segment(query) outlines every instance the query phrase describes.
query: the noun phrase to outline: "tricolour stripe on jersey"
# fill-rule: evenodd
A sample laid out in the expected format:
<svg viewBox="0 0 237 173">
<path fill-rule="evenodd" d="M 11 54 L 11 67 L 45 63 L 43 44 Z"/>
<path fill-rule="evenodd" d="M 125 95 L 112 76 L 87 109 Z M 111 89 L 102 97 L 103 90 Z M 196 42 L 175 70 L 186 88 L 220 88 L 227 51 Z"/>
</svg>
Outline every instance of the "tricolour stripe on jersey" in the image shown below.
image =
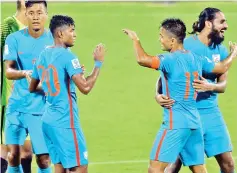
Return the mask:
<svg viewBox="0 0 237 173">
<path fill-rule="evenodd" d="M 76 157 L 77 165 L 80 166 L 80 157 L 79 150 L 78 141 L 76 136 L 76 132 L 74 126 L 74 121 L 73 112 L 72 101 L 70 87 L 70 79 L 69 77 L 68 84 L 68 96 L 69 100 L 70 112 L 70 126 L 72 130 L 73 134 L 74 141 L 76 152 Z"/>
<path fill-rule="evenodd" d="M 173 129 L 173 115 L 172 108 L 169 108 L 169 122 L 170 120 L 169 128 L 172 129 Z M 168 82 L 166 76 L 164 75 L 165 82 L 166 86 L 166 92 L 168 97 L 170 98 L 169 90 L 168 86 Z"/>
<path fill-rule="evenodd" d="M 155 157 L 156 162 L 158 159 L 158 158 L 162 144 L 165 136 L 167 132 L 167 130 L 164 130 L 163 134 L 162 135 L 161 139 L 158 145 Z"/>
</svg>

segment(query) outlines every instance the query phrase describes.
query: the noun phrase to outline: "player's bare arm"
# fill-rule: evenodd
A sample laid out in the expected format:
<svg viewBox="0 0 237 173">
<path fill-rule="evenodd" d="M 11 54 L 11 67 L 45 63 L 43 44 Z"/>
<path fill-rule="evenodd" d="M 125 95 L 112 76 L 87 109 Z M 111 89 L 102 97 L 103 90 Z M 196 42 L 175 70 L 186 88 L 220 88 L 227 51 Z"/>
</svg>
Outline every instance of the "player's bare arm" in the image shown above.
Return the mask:
<svg viewBox="0 0 237 173">
<path fill-rule="evenodd" d="M 227 86 L 227 73 L 229 72 L 227 72 L 223 74 L 218 77 L 217 82 L 218 83 L 212 83 L 207 81 L 205 78 L 201 77 L 200 81 L 199 79 L 195 79 L 193 83 L 193 88 L 194 86 L 195 90 L 204 92 L 206 91 L 210 91 L 218 93 L 224 93 Z"/>
<path fill-rule="evenodd" d="M 162 94 L 162 84 L 161 77 L 159 77 L 156 84 L 156 94 Z"/>
<path fill-rule="evenodd" d="M 175 101 L 172 99 L 171 99 L 165 95 L 163 94 L 162 93 L 162 84 L 161 79 L 160 77 L 157 81 L 156 86 L 156 94 L 155 99 L 160 106 L 167 108 L 171 108 Z"/>
<path fill-rule="evenodd" d="M 36 92 L 37 90 L 37 88 L 40 82 L 41 81 L 33 78 L 30 79 L 29 91 L 32 93 L 32 92 Z"/>
<path fill-rule="evenodd" d="M 7 79 L 12 80 L 16 80 L 20 79 L 25 78 L 27 74 L 31 74 L 33 72 L 30 70 L 17 70 L 16 65 L 16 61 L 8 60 L 6 60 L 5 63 L 6 71 L 6 75 Z"/>
<path fill-rule="evenodd" d="M 220 93 L 224 93 L 227 83 L 227 71 L 230 67 L 232 63 L 232 62 L 237 56 L 237 47 L 236 43 L 229 42 L 230 49 L 230 53 L 228 57 L 224 60 L 218 63 L 216 63 L 214 68 L 212 72 L 215 73 L 219 73 L 220 75 L 218 79 L 217 83 L 212 83 L 208 82 L 205 78 L 201 77 L 201 80 L 194 80 L 193 86 L 195 89 L 195 90 L 204 92 L 206 91 L 210 91 Z"/>
<path fill-rule="evenodd" d="M 42 87 L 42 83 L 38 80 L 33 78 L 32 79 L 30 75 L 26 75 L 26 78 L 28 82 L 29 86 L 29 90 L 31 93 L 34 92 L 42 92 L 40 93 L 45 94 L 43 91 Z"/>
<path fill-rule="evenodd" d="M 236 59 L 237 55 L 237 44 L 235 43 L 229 42 L 230 49 L 230 53 L 228 57 L 224 60 L 215 64 L 215 66 L 212 72 L 214 73 L 221 74 L 225 73 L 229 69 L 231 65 L 233 60 Z"/>
<path fill-rule="evenodd" d="M 145 67 L 157 69 L 159 65 L 159 59 L 155 56 L 148 55 L 144 50 L 136 33 L 137 32 L 132 31 L 128 29 L 123 29 L 123 32 L 126 34 L 132 39 L 136 56 L 136 57 L 138 64 Z"/>
<path fill-rule="evenodd" d="M 96 66 L 95 66 L 92 72 L 89 76 L 85 77 L 84 74 L 79 74 L 73 75 L 72 79 L 78 88 L 83 94 L 87 95 L 92 89 L 93 88 L 96 81 L 99 75 L 100 69 L 100 67 Z M 105 47 L 101 44 L 99 44 L 94 51 L 94 60 L 97 62 L 102 63 L 104 60 L 105 51 Z"/>
</svg>

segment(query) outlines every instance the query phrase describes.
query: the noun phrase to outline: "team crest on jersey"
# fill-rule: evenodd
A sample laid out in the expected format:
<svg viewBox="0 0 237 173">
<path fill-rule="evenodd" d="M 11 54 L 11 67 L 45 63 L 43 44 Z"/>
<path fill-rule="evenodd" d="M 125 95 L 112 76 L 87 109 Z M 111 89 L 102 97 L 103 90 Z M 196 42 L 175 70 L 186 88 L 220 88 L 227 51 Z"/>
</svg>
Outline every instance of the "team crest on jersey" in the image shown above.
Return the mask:
<svg viewBox="0 0 237 173">
<path fill-rule="evenodd" d="M 7 55 L 9 54 L 9 50 L 8 45 L 5 45 L 4 50 L 4 54 Z"/>
<path fill-rule="evenodd" d="M 75 59 L 71 60 L 72 64 L 75 70 L 76 69 L 81 68 L 79 61 L 76 57 Z"/>
<path fill-rule="evenodd" d="M 213 61 L 216 63 L 220 62 L 220 54 L 213 54 L 212 57 Z"/>
</svg>

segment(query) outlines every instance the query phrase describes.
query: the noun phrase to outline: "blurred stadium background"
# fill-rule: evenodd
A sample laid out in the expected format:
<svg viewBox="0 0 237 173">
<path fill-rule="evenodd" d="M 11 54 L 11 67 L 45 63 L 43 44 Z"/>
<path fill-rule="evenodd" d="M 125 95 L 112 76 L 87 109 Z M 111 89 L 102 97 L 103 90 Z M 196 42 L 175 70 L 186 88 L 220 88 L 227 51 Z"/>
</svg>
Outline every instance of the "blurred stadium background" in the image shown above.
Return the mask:
<svg viewBox="0 0 237 173">
<path fill-rule="evenodd" d="M 160 76 L 158 72 L 139 67 L 136 63 L 131 41 L 122 33 L 121 29 L 128 28 L 136 30 L 146 51 L 153 54 L 161 53 L 158 38 L 158 28 L 160 23 L 164 18 L 171 17 L 178 17 L 185 21 L 189 32 L 191 29 L 192 23 L 197 20 L 198 15 L 204 8 L 209 6 L 219 8 L 225 13 L 229 26 L 225 36 L 225 43 L 228 47 L 228 41 L 237 41 L 237 36 L 236 32 L 237 2 L 222 2 L 178 2 L 174 3 L 152 2 L 49 2 L 48 12 L 49 20 L 53 14 L 66 14 L 73 17 L 76 23 L 77 39 L 76 44 L 72 49 L 79 57 L 81 64 L 85 65 L 87 75 L 91 70 L 93 66 L 92 52 L 96 44 L 101 42 L 105 44 L 108 50 L 104 65 L 101 72 L 101 76 L 91 94 L 84 96 L 78 93 L 81 123 L 86 137 L 89 154 L 90 163 L 89 168 L 89 173 L 143 173 L 147 172 L 149 156 L 153 141 L 162 121 L 162 108 L 154 101 L 156 79 Z M 237 147 L 236 125 L 237 123 L 237 92 L 236 88 L 237 84 L 237 61 L 235 61 L 229 73 L 228 80 L 228 86 L 226 92 L 219 96 L 219 104 L 229 129 L 232 140 L 233 148 Z M 1 22 L 6 17 L 14 14 L 16 9 L 15 3 L 1 2 Z M 206 160 L 207 168 L 209 173 L 219 173 L 219 168 L 214 158 Z M 186 173 L 191 172 L 186 168 L 182 168 L 181 173 Z M 33 173 L 37 172 L 36 164 L 34 161 L 33 166 Z M 237 155 L 237 151 L 233 150 L 233 155 L 236 161 Z"/>
</svg>

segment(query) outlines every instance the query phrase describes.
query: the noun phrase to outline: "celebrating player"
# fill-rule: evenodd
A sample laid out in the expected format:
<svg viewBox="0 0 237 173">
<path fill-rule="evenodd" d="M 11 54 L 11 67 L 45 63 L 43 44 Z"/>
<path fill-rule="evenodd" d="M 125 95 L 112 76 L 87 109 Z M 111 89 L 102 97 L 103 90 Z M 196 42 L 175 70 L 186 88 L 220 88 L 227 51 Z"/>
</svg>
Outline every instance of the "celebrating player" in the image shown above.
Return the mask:
<svg viewBox="0 0 237 173">
<path fill-rule="evenodd" d="M 94 86 L 104 59 L 104 55 L 105 51 L 103 45 L 99 43 L 94 52 L 95 66 L 91 74 L 85 79 L 82 68 L 77 57 L 70 51 L 69 47 L 73 47 L 76 37 L 74 20 L 70 16 L 56 15 L 52 17 L 50 24 L 50 29 L 54 38 L 55 45 L 47 48 L 43 51 L 36 63 L 33 72 L 29 90 L 32 92 L 36 91 L 39 83 L 41 80 L 43 89 L 47 96 L 46 109 L 42 119 L 43 121 L 43 132 L 52 161 L 55 165 L 55 172 L 58 173 L 64 172 L 68 170 L 71 172 L 86 173 L 88 163 L 86 143 L 84 137 L 79 121 L 77 103 L 77 98 L 75 88 L 75 84 L 80 91 L 84 94 L 88 94 Z"/>
<path fill-rule="evenodd" d="M 225 74 L 219 75 L 208 73 L 203 74 L 202 80 L 194 80 L 193 87 L 198 91 L 199 91 L 197 99 L 197 106 L 201 119 L 202 124 L 205 150 L 207 157 L 215 157 L 220 167 L 222 173 L 234 173 L 234 163 L 231 152 L 232 148 L 230 137 L 228 130 L 218 106 L 217 99 L 217 93 L 224 93 L 226 88 L 227 82 L 227 71 Z M 227 49 L 222 45 L 224 38 L 224 33 L 228 27 L 225 16 L 219 9 L 213 8 L 206 8 L 200 13 L 198 21 L 193 24 L 193 31 L 191 36 L 184 40 L 184 45 L 185 49 L 189 50 L 199 55 L 205 56 L 214 62 L 218 62 L 224 60 L 228 55 Z M 163 106 L 167 106 L 172 107 L 173 101 L 166 96 L 161 94 L 156 96 L 157 101 Z M 177 162 L 167 169 L 168 172 L 178 172 L 182 164 L 179 159 Z M 200 33 L 197 35 L 196 33 Z"/>
<path fill-rule="evenodd" d="M 237 45 L 232 46 L 232 52 L 227 59 L 216 64 L 205 57 L 200 57 L 193 53 L 185 50 L 183 47 L 183 41 L 186 35 L 186 28 L 184 23 L 178 19 L 168 19 L 162 22 L 160 30 L 160 40 L 163 50 L 170 52 L 168 53 L 156 56 L 151 56 L 146 53 L 142 47 L 138 37 L 135 32 L 125 29 L 124 31 L 133 41 L 134 48 L 136 53 L 137 62 L 142 66 L 159 70 L 161 71 L 161 75 L 163 87 L 163 92 L 169 97 L 175 100 L 175 103 L 171 109 L 164 109 L 164 119 L 160 130 L 158 133 L 151 152 L 150 159 L 150 165 L 148 171 L 150 173 L 158 173 L 163 172 L 169 163 L 174 163 L 178 155 L 180 155 L 184 165 L 189 166 L 194 173 L 206 172 L 204 165 L 204 144 L 198 111 L 195 104 L 196 102 L 196 94 L 195 90 L 191 85 L 194 80 L 199 78 L 202 74 L 202 70 L 215 73 L 226 73 L 237 53 Z"/>
<path fill-rule="evenodd" d="M 24 28 L 27 24 L 26 18 L 25 15 L 26 10 L 25 5 L 25 0 L 17 0 L 17 10 L 15 15 L 6 18 L 1 25 L 1 29 L 0 27 L 1 33 L 1 98 L 1 134 L 2 132 L 1 139 L 1 173 L 5 173 L 7 168 L 7 148 L 4 144 L 3 136 L 4 130 L 5 111 L 7 105 L 7 101 L 10 95 L 12 86 L 12 81 L 6 79 L 5 72 L 3 62 L 3 54 L 6 37 L 10 34 Z M 26 140 L 21 150 L 21 161 L 24 173 L 29 173 L 31 172 L 31 168 L 32 154 L 31 144 L 29 140 Z"/>
<path fill-rule="evenodd" d="M 21 166 L 20 159 L 20 147 L 24 142 L 28 132 L 30 134 L 33 151 L 36 155 L 36 160 L 39 167 L 38 172 L 45 172 L 43 173 L 51 172 L 50 165 L 50 161 L 47 148 L 43 136 L 41 118 L 44 111 L 45 100 L 45 96 L 39 93 L 30 93 L 28 90 L 28 84 L 25 77 L 31 73 L 33 68 L 33 64 L 38 57 L 41 51 L 48 45 L 53 45 L 53 39 L 51 33 L 43 28 L 47 18 L 47 5 L 46 1 L 35 1 L 28 1 L 25 3 L 26 9 L 26 16 L 29 27 L 9 35 L 6 40 L 4 54 L 4 59 L 6 67 L 6 77 L 10 80 L 14 80 L 14 84 L 13 91 L 9 99 L 8 106 L 6 112 L 5 134 L 6 144 L 9 150 L 8 160 L 9 162 L 8 171 L 9 173 L 18 172 L 23 172 Z"/>
</svg>

